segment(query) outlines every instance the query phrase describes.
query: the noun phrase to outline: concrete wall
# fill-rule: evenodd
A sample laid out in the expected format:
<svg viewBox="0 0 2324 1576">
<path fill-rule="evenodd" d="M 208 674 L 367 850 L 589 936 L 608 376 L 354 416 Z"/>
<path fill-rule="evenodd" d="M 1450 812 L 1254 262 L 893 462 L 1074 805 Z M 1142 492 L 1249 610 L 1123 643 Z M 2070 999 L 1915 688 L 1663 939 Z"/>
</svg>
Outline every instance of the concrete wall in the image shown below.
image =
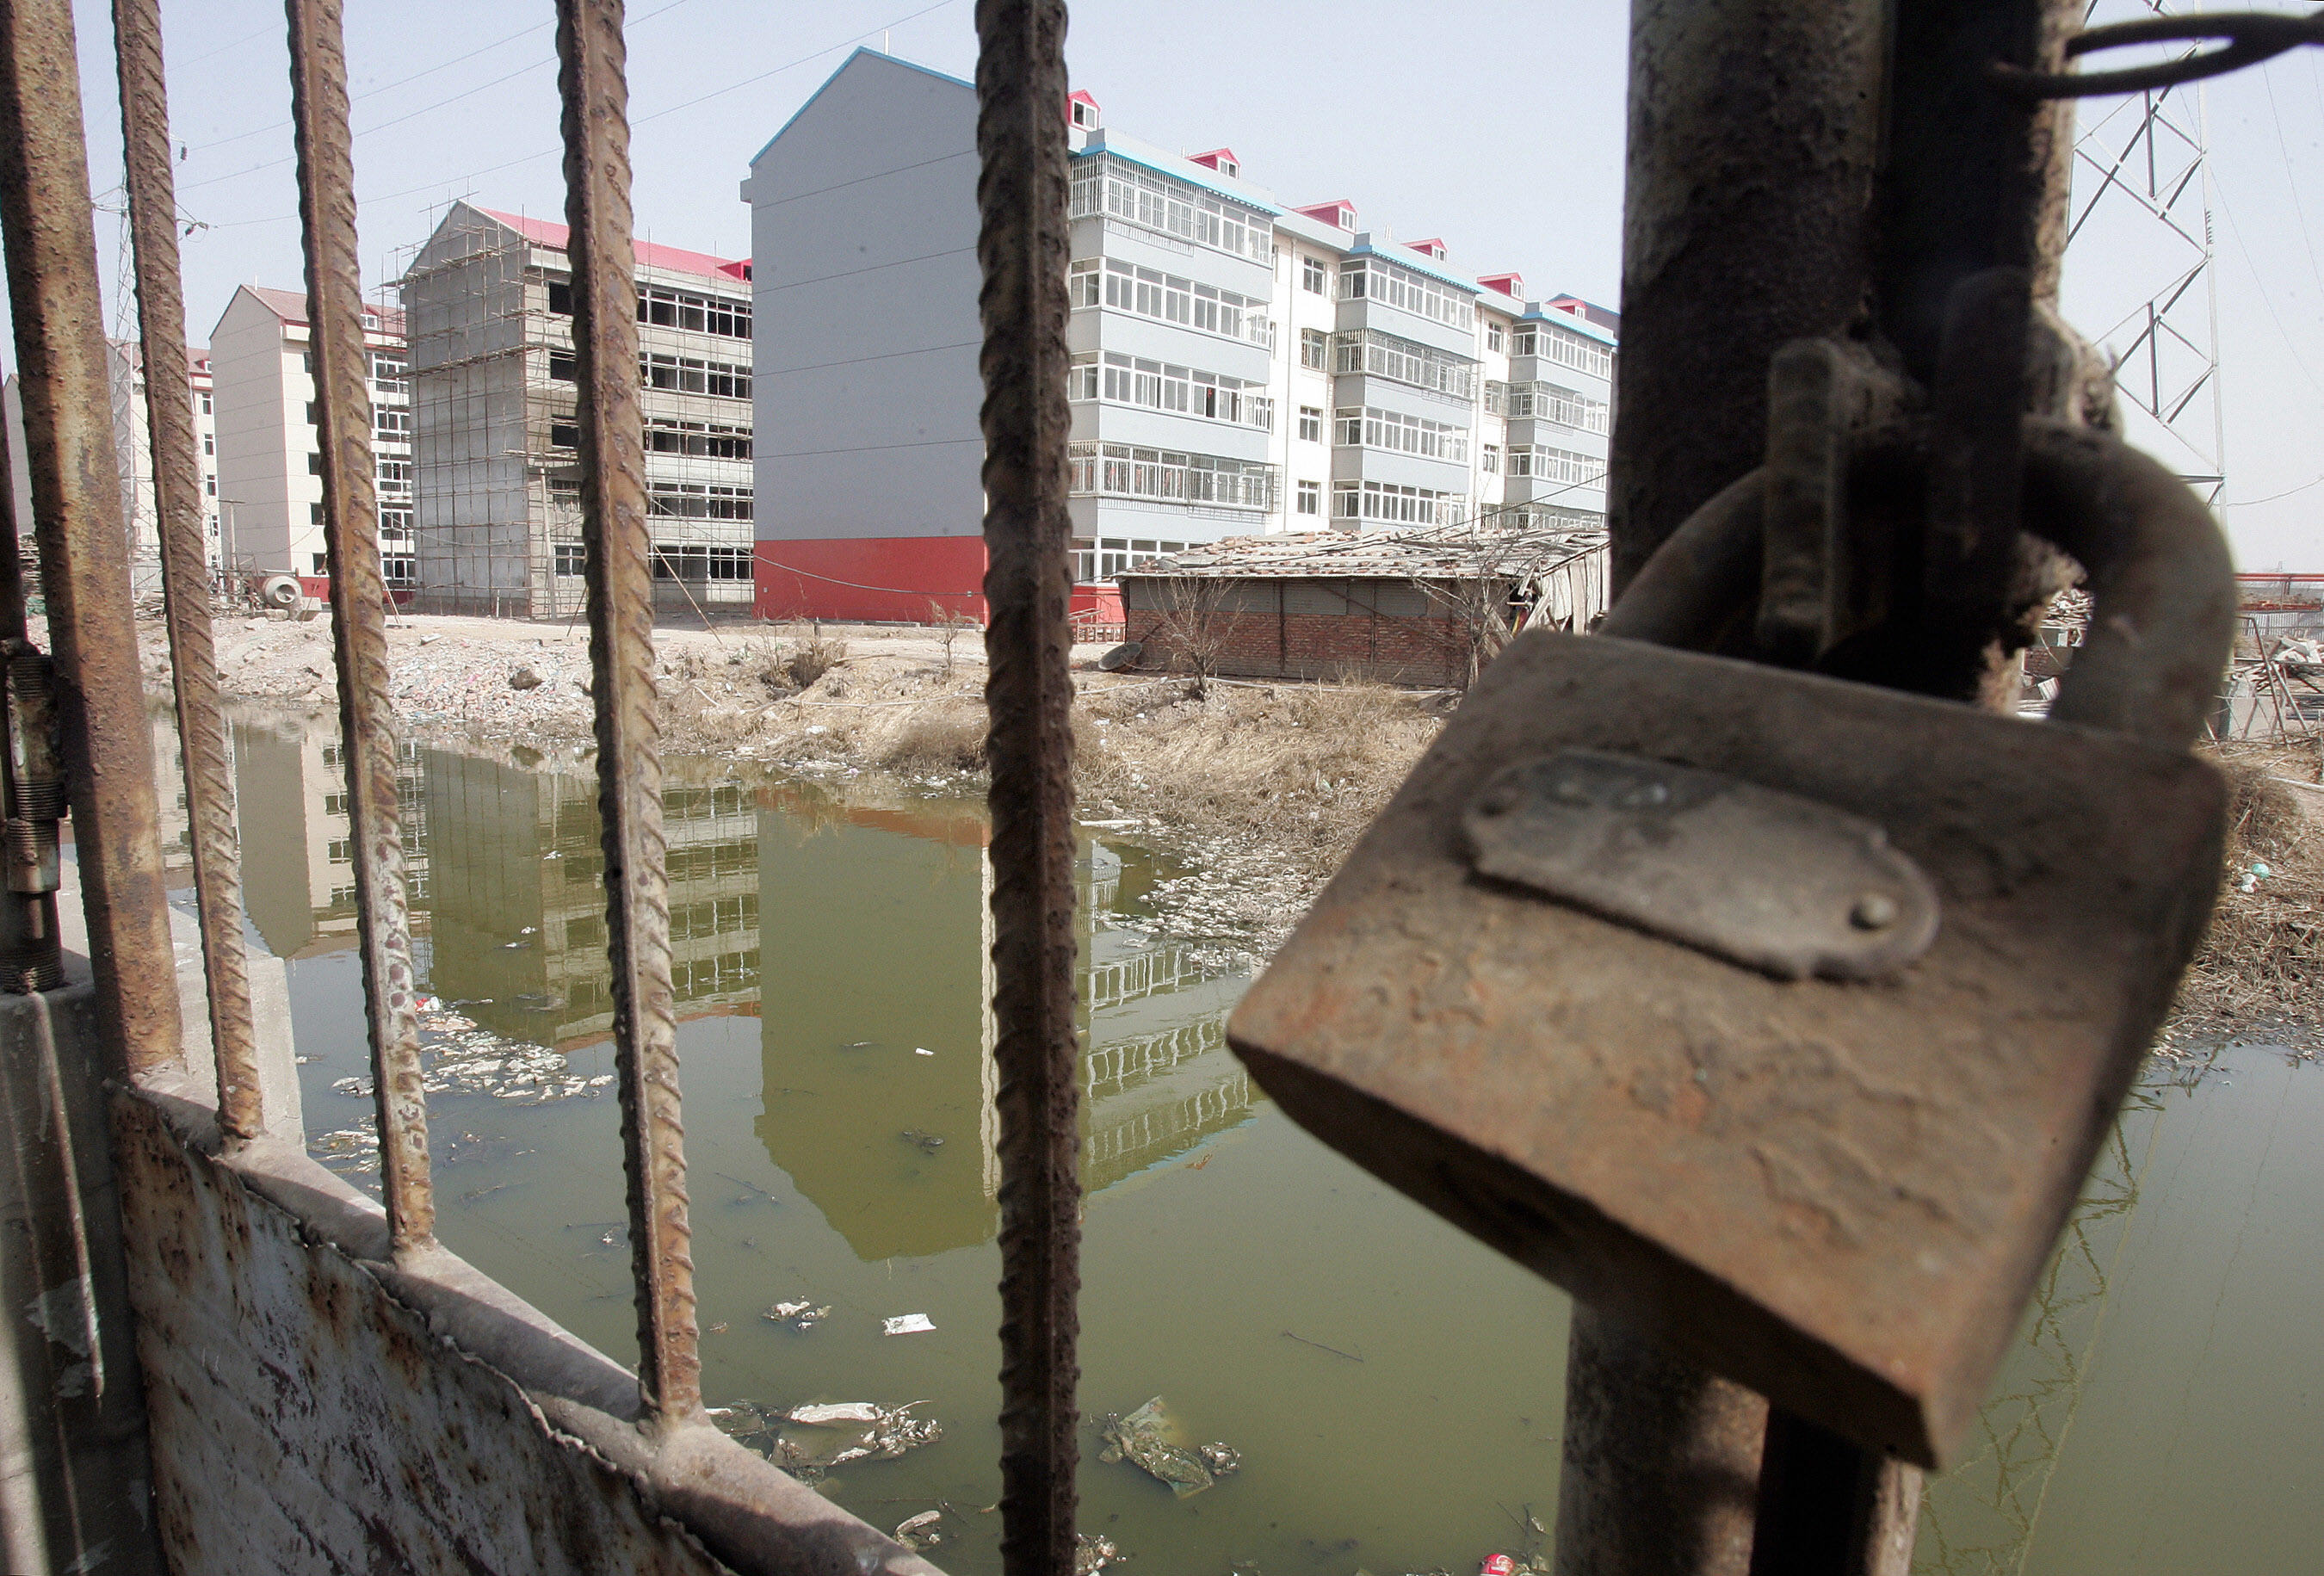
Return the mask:
<svg viewBox="0 0 2324 1576">
<path fill-rule="evenodd" d="M 1410 580 L 1286 579 L 1209 585 L 1191 602 L 1176 599 L 1169 587 L 1180 584 L 1141 575 L 1122 577 L 1126 639 L 1144 644 L 1138 664 L 1141 668 L 1183 670 L 1190 665 L 1190 644 L 1213 651 L 1213 671 L 1229 676 L 1374 681 L 1398 684 L 1465 686 L 1470 680 L 1468 628 Z"/>
<path fill-rule="evenodd" d="M 264 572 L 313 576 L 313 555 L 323 550 L 321 530 L 313 522 L 313 509 L 321 500 L 321 479 L 310 472 L 308 456 L 315 448 L 314 429 L 306 420 L 306 406 L 313 398 L 313 382 L 304 367 L 305 329 L 296 328 L 294 344 L 276 312 L 247 290 L 237 290 L 211 335 L 222 541 L 231 561 Z"/>
</svg>

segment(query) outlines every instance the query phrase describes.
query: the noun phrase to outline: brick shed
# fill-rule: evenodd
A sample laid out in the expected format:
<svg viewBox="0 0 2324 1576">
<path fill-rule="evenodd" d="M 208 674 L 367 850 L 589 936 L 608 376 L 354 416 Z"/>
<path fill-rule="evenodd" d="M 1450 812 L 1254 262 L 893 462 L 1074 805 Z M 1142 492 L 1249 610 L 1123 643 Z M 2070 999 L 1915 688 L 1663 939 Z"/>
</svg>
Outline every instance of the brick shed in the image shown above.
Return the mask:
<svg viewBox="0 0 2324 1576">
<path fill-rule="evenodd" d="M 1137 668 L 1256 677 L 1366 679 L 1394 684 L 1464 687 L 1515 631 L 1534 626 L 1586 631 L 1607 605 L 1607 537 L 1599 530 L 1546 528 L 1513 530 L 1464 526 L 1364 534 L 1333 532 L 1231 539 L 1171 558 L 1143 560 L 1120 576 L 1127 641 L 1138 643 Z"/>
</svg>

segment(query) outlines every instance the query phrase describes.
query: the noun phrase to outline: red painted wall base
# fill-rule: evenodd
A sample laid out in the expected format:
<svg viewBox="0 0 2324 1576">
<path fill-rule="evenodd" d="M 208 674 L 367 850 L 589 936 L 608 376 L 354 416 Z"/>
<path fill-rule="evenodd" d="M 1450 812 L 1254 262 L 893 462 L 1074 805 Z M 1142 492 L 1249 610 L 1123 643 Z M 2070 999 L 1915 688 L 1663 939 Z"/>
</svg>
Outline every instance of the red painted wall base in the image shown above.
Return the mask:
<svg viewBox="0 0 2324 1576">
<path fill-rule="evenodd" d="M 932 622 L 948 613 L 984 622 L 985 604 L 982 588 L 987 560 L 982 536 L 760 541 L 755 546 L 753 611 L 760 619 Z M 1077 622 L 1118 626 L 1123 618 L 1120 594 L 1114 586 L 1085 585 L 1074 587 L 1070 612 Z"/>
</svg>

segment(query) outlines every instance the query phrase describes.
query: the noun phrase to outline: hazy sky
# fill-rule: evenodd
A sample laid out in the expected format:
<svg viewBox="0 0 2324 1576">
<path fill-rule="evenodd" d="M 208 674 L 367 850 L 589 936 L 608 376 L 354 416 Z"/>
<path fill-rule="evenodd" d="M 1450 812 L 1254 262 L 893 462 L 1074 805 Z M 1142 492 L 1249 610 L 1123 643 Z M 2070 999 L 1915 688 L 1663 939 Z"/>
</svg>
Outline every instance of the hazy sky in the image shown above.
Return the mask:
<svg viewBox="0 0 2324 1576">
<path fill-rule="evenodd" d="M 1408 239 L 1441 234 L 1462 269 L 1523 272 L 1532 294 L 1568 290 L 1614 305 L 1618 287 L 1627 7 L 1611 2 L 1225 5 L 1216 0 L 1083 0 L 1067 45 L 1075 83 L 1102 101 L 1109 125 L 1174 150 L 1234 146 L 1249 178 L 1292 204 L 1349 198 L 1364 223 Z M 2324 64 L 2314 49 L 2218 81 L 2208 88 L 2229 523 L 2245 568 L 2324 569 Z M 551 11 L 547 0 L 347 0 L 357 181 L 367 288 L 392 278 L 450 198 L 562 218 Z M 731 256 L 749 249 L 748 216 L 735 191 L 752 155 L 858 42 L 965 77 L 974 61 L 971 0 L 632 0 L 630 34 L 635 198 L 641 236 Z M 163 0 L 181 213 L 200 227 L 183 242 L 190 331 L 204 338 L 238 282 L 301 286 L 282 8 L 275 0 Z M 2100 215 L 2070 254 L 2065 310 L 2079 327 L 2120 352 L 2132 347 L 2136 302 L 2177 277 L 2191 255 L 2153 224 Z M 121 162 L 106 5 L 78 0 L 94 183 L 103 207 L 118 207 Z M 99 214 L 100 267 L 113 298 L 130 266 L 115 220 Z M 2148 445 L 2184 471 L 2207 469 L 2205 458 L 2148 433 Z M 2188 410 L 2207 446 L 2211 420 L 2200 395 Z M 2209 304 L 2200 283 L 2184 302 L 2200 327 Z M 2084 109 L 2091 121 L 2121 109 L 2104 100 Z M 2180 209 L 2200 234 L 2200 202 Z"/>
</svg>

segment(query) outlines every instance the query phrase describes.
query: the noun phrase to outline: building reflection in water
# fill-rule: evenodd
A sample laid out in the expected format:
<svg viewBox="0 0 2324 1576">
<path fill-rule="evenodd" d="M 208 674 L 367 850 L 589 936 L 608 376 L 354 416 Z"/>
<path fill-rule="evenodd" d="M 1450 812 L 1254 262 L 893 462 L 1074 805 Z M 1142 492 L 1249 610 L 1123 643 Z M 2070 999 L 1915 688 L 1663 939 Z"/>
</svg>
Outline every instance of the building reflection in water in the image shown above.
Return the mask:
<svg viewBox="0 0 2324 1576">
<path fill-rule="evenodd" d="M 988 1241 L 998 1230 L 989 866 L 982 807 L 973 804 L 875 809 L 777 790 L 761 845 L 764 945 L 773 959 L 762 1009 L 763 1112 L 756 1127 L 771 1157 L 863 1259 L 931 1254 Z M 1118 917 L 1125 865 L 1111 848 L 1084 842 L 1079 863 L 1084 1190 L 1093 1194 L 1247 1119 L 1253 1092 L 1223 1040 L 1223 1017 L 1241 986 L 1241 972 L 1183 945 L 1153 942 Z M 862 991 L 866 958 L 887 958 L 880 991 Z"/>
<path fill-rule="evenodd" d="M 666 793 L 674 988 L 681 1021 L 719 1013 L 762 1016 L 761 1143 L 862 1259 L 929 1254 L 988 1241 L 998 1229 L 989 865 L 981 803 L 911 800 L 886 807 L 843 804 L 806 789 L 687 783 L 674 777 Z M 567 1048 L 603 1039 L 612 1025 L 595 782 L 409 745 L 401 769 L 417 961 L 425 987 L 496 1035 Z M 1255 1096 L 1222 1032 L 1243 972 L 1214 954 L 1150 938 L 1120 914 L 1152 877 L 1093 839 L 1079 851 L 1084 1190 L 1097 1193 L 1247 1120 Z M 340 751 L 327 722 L 247 716 L 232 730 L 249 920 L 270 951 L 296 959 L 350 949 L 355 943 L 352 861 Z M 189 883 L 175 740 L 163 715 L 156 731 L 171 885 Z"/>
</svg>

